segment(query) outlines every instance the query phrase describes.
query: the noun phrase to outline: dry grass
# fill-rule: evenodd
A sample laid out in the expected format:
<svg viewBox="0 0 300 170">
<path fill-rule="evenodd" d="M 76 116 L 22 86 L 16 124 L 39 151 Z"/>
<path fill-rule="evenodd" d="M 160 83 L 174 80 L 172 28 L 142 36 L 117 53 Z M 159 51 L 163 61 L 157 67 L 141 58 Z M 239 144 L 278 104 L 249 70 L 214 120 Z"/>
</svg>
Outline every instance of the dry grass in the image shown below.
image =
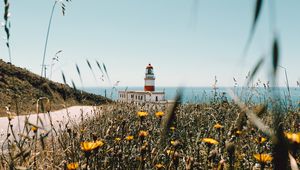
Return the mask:
<svg viewBox="0 0 300 170">
<path fill-rule="evenodd" d="M 157 105 L 150 106 L 140 106 L 121 103 L 102 105 L 91 111 L 94 116 L 87 116 L 83 113 L 79 124 L 71 120 L 57 128 L 53 127 L 49 132 L 37 127 L 37 132 L 33 126 L 27 123 L 24 137 L 19 143 L 13 140 L 6 140 L 5 144 L 8 148 L 1 157 L 2 168 L 16 167 L 23 167 L 29 169 L 65 169 L 75 167 L 79 169 L 247 169 L 272 168 L 272 139 L 263 133 L 247 119 L 248 114 L 236 104 L 232 102 L 228 103 L 218 100 L 209 104 L 180 104 L 174 111 L 176 115 L 169 128 L 162 137 L 164 130 L 162 123 L 168 116 L 168 111 L 166 107 Z M 283 114 L 284 132 L 299 132 L 299 108 L 293 108 Z M 246 106 L 267 125 L 272 127 L 271 113 L 265 106 L 248 104 Z M 295 134 L 288 146 L 291 154 L 299 164 L 299 155 L 297 151 L 300 140 L 299 134 Z M 160 111 L 165 112 L 162 117 L 155 115 Z M 141 111 L 147 112 L 148 114 L 143 113 L 137 114 Z M 269 155 L 253 155 L 263 153 Z"/>
<path fill-rule="evenodd" d="M 10 107 L 10 111 L 14 112 L 18 115 L 22 115 L 35 112 L 35 104 L 37 99 L 41 97 L 46 97 L 51 99 L 51 106 L 53 110 L 62 109 L 62 105 L 68 105 L 66 106 L 75 105 L 92 105 L 95 103 L 100 104 L 110 100 L 98 95 L 86 93 L 72 88 L 66 84 L 57 83 L 41 77 L 25 69 L 17 67 L 11 64 L 9 64 L 0 59 L 0 101 L 1 99 L 0 108 L 0 116 L 7 116 L 5 113 L 5 107 Z"/>
</svg>

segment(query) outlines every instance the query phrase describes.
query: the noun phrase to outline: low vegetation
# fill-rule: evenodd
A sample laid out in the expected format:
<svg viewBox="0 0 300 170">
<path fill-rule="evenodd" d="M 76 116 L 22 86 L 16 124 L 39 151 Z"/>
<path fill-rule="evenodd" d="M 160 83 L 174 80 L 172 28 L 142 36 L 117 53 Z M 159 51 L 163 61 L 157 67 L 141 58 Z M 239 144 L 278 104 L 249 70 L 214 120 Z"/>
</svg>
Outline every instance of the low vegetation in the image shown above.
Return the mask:
<svg viewBox="0 0 300 170">
<path fill-rule="evenodd" d="M 250 116 L 252 114 L 264 123 L 268 130 L 272 131 L 271 109 L 268 107 L 268 103 L 260 104 L 247 103 L 242 108 L 238 102 L 217 99 L 208 104 L 179 104 L 172 108 L 161 105 L 137 105 L 117 103 L 103 105 L 93 108 L 93 116 L 87 116 L 82 111 L 80 124 L 71 119 L 65 124 L 46 130 L 37 125 L 26 124 L 26 135 L 21 136 L 21 142 L 13 141 L 8 138 L 2 146 L 8 146 L 1 156 L 1 162 L 2 168 L 47 169 L 174 169 L 256 169 L 273 168 L 273 158 L 274 154 L 272 151 L 274 138 L 257 127 Z M 291 107 L 284 110 L 282 122 L 284 134 L 290 157 L 290 161 L 300 163 L 298 150 L 300 142 L 299 125 L 299 107 Z"/>
</svg>

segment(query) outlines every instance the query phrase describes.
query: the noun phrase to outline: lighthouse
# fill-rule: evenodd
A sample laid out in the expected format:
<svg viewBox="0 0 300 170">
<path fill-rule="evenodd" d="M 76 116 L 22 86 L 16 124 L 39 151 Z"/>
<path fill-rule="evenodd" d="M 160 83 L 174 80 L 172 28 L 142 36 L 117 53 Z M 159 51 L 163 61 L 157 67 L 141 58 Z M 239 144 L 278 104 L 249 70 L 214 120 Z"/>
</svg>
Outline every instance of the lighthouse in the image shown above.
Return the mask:
<svg viewBox="0 0 300 170">
<path fill-rule="evenodd" d="M 148 64 L 146 68 L 144 81 L 145 81 L 144 87 L 144 91 L 155 91 L 155 78 L 153 70 L 153 66 L 150 64 Z"/>
<path fill-rule="evenodd" d="M 148 104 L 146 105 L 155 104 L 166 104 L 168 100 L 165 100 L 165 92 L 163 91 L 155 91 L 155 76 L 153 71 L 153 67 L 150 63 L 146 67 L 144 81 L 144 90 L 129 90 L 127 89 L 118 91 L 118 101 L 120 102 L 124 102 L 138 104 Z"/>
</svg>

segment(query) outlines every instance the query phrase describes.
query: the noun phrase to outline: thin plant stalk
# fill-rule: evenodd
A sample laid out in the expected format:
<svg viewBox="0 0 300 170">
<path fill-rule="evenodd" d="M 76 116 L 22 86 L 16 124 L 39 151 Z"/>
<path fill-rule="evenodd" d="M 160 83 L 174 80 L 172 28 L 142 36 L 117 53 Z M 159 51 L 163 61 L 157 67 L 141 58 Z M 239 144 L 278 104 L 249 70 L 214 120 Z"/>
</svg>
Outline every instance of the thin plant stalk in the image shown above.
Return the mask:
<svg viewBox="0 0 300 170">
<path fill-rule="evenodd" d="M 53 5 L 51 13 L 49 22 L 47 32 L 45 44 L 44 48 L 43 57 L 42 63 L 41 76 L 43 76 L 43 72 L 45 60 L 45 58 L 47 50 L 48 41 L 51 25 L 53 16 L 55 7 L 58 1 L 56 0 Z"/>
</svg>

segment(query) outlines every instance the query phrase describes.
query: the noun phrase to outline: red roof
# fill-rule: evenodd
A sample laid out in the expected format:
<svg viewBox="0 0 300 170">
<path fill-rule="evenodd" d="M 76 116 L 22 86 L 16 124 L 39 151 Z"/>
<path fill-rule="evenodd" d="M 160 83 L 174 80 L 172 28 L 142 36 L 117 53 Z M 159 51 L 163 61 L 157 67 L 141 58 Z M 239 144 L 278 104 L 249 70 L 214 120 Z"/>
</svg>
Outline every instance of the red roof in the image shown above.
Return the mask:
<svg viewBox="0 0 300 170">
<path fill-rule="evenodd" d="M 146 68 L 149 69 L 147 68 L 152 68 L 153 70 L 152 64 L 151 66 L 150 62 Z"/>
</svg>

